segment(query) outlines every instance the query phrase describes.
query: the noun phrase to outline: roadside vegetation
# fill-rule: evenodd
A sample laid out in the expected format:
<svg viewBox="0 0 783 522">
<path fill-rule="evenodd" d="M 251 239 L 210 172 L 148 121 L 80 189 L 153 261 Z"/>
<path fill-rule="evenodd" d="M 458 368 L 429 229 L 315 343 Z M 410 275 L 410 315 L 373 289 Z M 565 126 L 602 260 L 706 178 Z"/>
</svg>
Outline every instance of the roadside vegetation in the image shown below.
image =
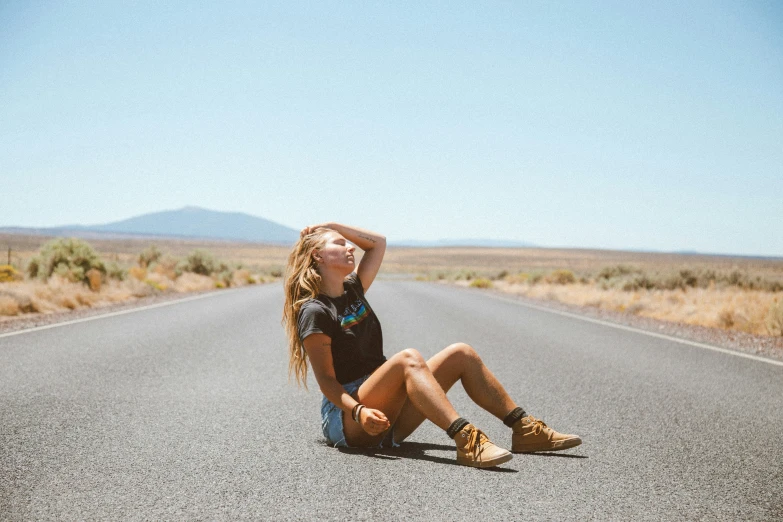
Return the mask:
<svg viewBox="0 0 783 522">
<path fill-rule="evenodd" d="M 543 270 L 539 269 L 510 273 L 506 270 L 492 273 L 486 270 L 444 270 L 420 274 L 417 279 L 436 281 L 484 289 L 490 288 L 500 291 L 538 299 L 551 300 L 579 306 L 593 307 L 663 320 L 769 336 L 783 336 L 783 277 L 756 274 L 738 269 L 721 270 L 705 267 L 661 268 L 657 270 L 646 270 L 634 265 L 619 264 L 604 267 L 598 270 L 576 273 L 568 269 Z"/>
<path fill-rule="evenodd" d="M 57 238 L 44 243 L 30 258 L 12 260 L 12 264 L 0 265 L 0 317 L 18 316 L 23 314 L 46 313 L 89 307 L 96 307 L 166 293 L 194 292 L 264 283 L 279 279 L 281 273 L 277 267 L 264 269 L 239 262 L 223 262 L 207 250 L 196 248 L 181 258 L 163 251 L 156 245 L 149 245 L 133 256 L 101 255 L 87 241 L 71 238 Z"/>
<path fill-rule="evenodd" d="M 446 247 L 440 248 L 391 248 L 387 250 L 380 277 L 412 278 L 503 292 L 663 320 L 770 336 L 783 336 L 783 259 L 575 249 Z M 164 293 L 198 291 L 280 280 L 290 248 L 285 246 L 185 239 L 97 239 L 85 242 L 26 235 L 0 235 L 0 243 L 9 246 L 8 265 L 0 265 L 0 317 L 96 306 Z"/>
</svg>

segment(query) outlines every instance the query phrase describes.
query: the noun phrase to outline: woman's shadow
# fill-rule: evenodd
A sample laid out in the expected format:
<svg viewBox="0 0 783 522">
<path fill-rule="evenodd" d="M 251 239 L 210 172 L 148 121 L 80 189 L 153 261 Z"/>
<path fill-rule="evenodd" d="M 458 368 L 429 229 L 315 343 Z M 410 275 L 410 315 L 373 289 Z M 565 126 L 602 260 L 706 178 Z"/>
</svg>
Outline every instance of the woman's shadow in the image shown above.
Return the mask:
<svg viewBox="0 0 783 522">
<path fill-rule="evenodd" d="M 347 448 L 339 447 L 337 449 L 344 453 L 365 455 L 370 457 L 388 460 L 413 459 L 422 460 L 449 465 L 457 465 L 456 460 L 452 454 L 449 458 L 432 455 L 427 453 L 427 451 L 442 451 L 454 453 L 455 449 L 453 445 L 448 445 L 419 442 L 406 442 L 401 442 L 399 447 L 395 448 Z M 498 472 L 512 472 L 516 474 L 517 470 L 498 467 L 486 468 Z"/>
<path fill-rule="evenodd" d="M 448 465 L 458 465 L 453 454 L 455 450 L 453 445 L 438 444 L 423 442 L 404 441 L 396 448 L 353 448 L 337 447 L 339 451 L 349 454 L 361 455 L 386 460 L 412 459 L 428 461 Z M 583 459 L 589 457 L 582 455 L 576 455 L 548 452 L 527 454 L 534 456 L 542 456 Z M 497 467 L 487 468 L 492 471 L 511 473 L 519 472 L 513 469 Z M 443 451 L 449 453 L 449 457 L 444 457 L 428 454 L 427 451 Z"/>
</svg>

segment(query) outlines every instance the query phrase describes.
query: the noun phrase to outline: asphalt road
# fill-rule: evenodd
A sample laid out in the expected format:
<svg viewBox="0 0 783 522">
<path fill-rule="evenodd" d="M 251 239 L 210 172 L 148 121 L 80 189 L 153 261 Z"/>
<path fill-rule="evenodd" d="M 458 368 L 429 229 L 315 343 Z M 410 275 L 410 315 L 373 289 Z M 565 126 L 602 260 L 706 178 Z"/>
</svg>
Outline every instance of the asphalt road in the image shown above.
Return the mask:
<svg viewBox="0 0 783 522">
<path fill-rule="evenodd" d="M 87 519 L 302 519 L 432 520 L 627 519 L 782 519 L 783 511 L 783 367 L 530 308 L 480 292 L 425 283 L 378 281 L 368 295 L 382 322 L 387 356 L 406 347 L 416 347 L 427 357 L 455 340 L 471 343 L 519 403 L 557 429 L 582 435 L 584 445 L 560 454 L 518 455 L 502 468 L 479 470 L 455 465 L 453 442 L 428 422 L 396 451 L 342 451 L 325 446 L 320 431 L 320 394 L 313 382 L 309 393 L 287 384 L 287 355 L 281 322 L 282 288 L 270 285 L 217 293 L 201 299 L 17 335 L 0 336 L 0 520 Z M 498 444 L 510 446 L 510 430 L 471 403 L 459 385 L 449 394 L 460 413 L 485 430 Z"/>
</svg>

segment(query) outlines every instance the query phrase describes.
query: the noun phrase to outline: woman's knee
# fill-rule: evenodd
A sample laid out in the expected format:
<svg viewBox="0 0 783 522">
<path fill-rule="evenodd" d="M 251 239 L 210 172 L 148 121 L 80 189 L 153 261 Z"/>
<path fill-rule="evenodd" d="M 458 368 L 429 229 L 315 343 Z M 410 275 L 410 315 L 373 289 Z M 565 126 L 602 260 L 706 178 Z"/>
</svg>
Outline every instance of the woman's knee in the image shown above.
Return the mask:
<svg viewBox="0 0 783 522">
<path fill-rule="evenodd" d="M 445 348 L 448 357 L 453 358 L 477 360 L 481 360 L 474 348 L 470 345 L 462 342 L 458 342 L 450 345 Z"/>
<path fill-rule="evenodd" d="M 413 348 L 408 348 L 401 351 L 398 355 L 400 360 L 400 364 L 402 364 L 406 370 L 418 370 L 427 368 L 426 360 L 422 356 L 419 351 Z"/>
</svg>

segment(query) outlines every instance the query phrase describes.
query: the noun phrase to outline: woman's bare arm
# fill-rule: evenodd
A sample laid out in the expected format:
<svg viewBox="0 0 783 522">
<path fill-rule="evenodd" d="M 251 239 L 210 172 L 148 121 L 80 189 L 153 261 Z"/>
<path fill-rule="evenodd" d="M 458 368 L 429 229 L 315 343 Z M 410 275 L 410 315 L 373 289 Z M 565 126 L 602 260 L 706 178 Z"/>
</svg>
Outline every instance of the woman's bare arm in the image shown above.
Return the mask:
<svg viewBox="0 0 783 522">
<path fill-rule="evenodd" d="M 303 343 L 320 389 L 328 400 L 350 415 L 353 409 L 358 403 L 352 396 L 348 394 L 336 378 L 331 352 L 331 338 L 325 334 L 315 333 L 305 338 Z M 390 427 L 387 417 L 381 411 L 363 407 L 361 411 L 361 426 L 369 435 L 378 435 Z"/>
<path fill-rule="evenodd" d="M 303 232 L 312 230 L 318 227 L 324 227 L 334 230 L 342 235 L 365 252 L 356 270 L 365 292 L 369 289 L 377 274 L 382 263 L 386 248 L 386 239 L 384 236 L 368 230 L 331 222 L 306 228 Z"/>
</svg>

